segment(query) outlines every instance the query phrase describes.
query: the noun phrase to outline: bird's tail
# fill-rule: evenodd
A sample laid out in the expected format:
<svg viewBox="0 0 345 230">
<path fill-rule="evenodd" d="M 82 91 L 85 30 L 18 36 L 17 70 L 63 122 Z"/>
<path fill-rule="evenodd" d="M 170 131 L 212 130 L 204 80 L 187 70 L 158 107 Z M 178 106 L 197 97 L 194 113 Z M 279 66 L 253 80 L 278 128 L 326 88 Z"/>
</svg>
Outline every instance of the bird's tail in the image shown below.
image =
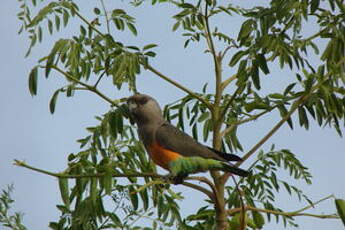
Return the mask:
<svg viewBox="0 0 345 230">
<path fill-rule="evenodd" d="M 237 167 L 226 163 L 221 162 L 223 163 L 223 168 L 224 170 L 236 175 L 244 177 L 248 177 L 246 176 L 250 175 L 250 172 Z"/>
</svg>

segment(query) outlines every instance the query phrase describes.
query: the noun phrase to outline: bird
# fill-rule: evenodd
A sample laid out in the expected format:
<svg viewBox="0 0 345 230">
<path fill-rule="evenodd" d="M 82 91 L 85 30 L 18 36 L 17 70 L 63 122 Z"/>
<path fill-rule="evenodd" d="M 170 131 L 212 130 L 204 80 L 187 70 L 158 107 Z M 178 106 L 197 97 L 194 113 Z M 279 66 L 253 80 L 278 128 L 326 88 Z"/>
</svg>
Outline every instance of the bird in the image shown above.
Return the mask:
<svg viewBox="0 0 345 230">
<path fill-rule="evenodd" d="M 214 170 L 220 170 L 244 177 L 248 176 L 250 173 L 233 165 L 228 161 L 243 161 L 239 156 L 219 151 L 202 144 L 164 119 L 162 111 L 157 101 L 149 95 L 143 94 L 135 94 L 127 99 L 127 103 L 130 116 L 136 124 L 139 138 L 153 162 L 172 174 L 174 184 L 178 184 L 182 183 L 184 178 L 188 176 L 188 174 L 201 171 Z"/>
</svg>

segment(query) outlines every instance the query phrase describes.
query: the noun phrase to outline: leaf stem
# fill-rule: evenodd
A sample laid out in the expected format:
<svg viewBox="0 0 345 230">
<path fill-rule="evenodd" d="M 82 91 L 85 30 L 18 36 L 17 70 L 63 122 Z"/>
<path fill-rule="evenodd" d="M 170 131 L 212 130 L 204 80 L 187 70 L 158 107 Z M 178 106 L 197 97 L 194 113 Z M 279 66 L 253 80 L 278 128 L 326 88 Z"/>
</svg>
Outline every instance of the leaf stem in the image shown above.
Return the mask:
<svg viewBox="0 0 345 230">
<path fill-rule="evenodd" d="M 229 122 L 229 126 L 221 132 L 221 136 L 224 136 L 235 128 L 239 125 L 249 122 L 253 120 L 255 120 L 269 112 L 273 110 L 275 108 L 272 108 L 272 109 L 264 111 L 260 113 L 253 115 L 248 118 L 236 121 L 230 124 Z"/>
<path fill-rule="evenodd" d="M 106 20 L 107 33 L 110 34 L 110 32 L 109 19 L 108 14 L 106 10 L 105 4 L 103 0 L 100 0 L 105 16 Z"/>
<path fill-rule="evenodd" d="M 95 87 L 91 85 L 89 85 L 81 81 L 74 77 L 70 74 L 64 71 L 60 68 L 58 66 L 52 65 L 51 68 L 54 69 L 65 76 L 66 78 L 66 79 L 81 85 L 83 86 L 88 90 L 96 94 L 102 98 L 106 101 L 108 102 L 113 106 L 119 107 L 118 103 L 117 103 L 113 100 L 108 97 L 102 93 Z"/>
<path fill-rule="evenodd" d="M 203 103 L 211 110 L 212 110 L 212 105 L 206 100 L 200 96 L 189 89 L 178 83 L 165 75 L 157 70 L 153 67 L 150 65 L 148 64 L 144 67 L 156 75 L 180 89 L 188 94 L 192 96 L 198 100 Z"/>
</svg>

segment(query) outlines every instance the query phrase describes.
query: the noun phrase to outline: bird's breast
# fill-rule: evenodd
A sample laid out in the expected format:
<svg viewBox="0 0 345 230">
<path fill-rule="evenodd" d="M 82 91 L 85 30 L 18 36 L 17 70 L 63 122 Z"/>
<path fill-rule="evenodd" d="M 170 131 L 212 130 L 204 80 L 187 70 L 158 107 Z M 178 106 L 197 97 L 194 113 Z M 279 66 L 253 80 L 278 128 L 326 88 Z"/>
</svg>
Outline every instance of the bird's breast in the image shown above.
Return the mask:
<svg viewBox="0 0 345 230">
<path fill-rule="evenodd" d="M 169 163 L 175 160 L 180 157 L 182 157 L 180 154 L 173 151 L 167 149 L 163 147 L 157 143 L 154 143 L 147 147 L 147 150 L 151 158 L 154 162 L 156 164 L 167 170 L 169 170 Z"/>
</svg>

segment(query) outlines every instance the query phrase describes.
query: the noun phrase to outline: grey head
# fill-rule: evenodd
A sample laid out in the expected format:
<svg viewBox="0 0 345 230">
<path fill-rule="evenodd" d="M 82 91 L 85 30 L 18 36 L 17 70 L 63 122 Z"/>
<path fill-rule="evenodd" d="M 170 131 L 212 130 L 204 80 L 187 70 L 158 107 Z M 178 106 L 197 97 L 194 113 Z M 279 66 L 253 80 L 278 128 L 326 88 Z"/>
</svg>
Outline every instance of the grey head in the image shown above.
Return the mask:
<svg viewBox="0 0 345 230">
<path fill-rule="evenodd" d="M 128 98 L 127 102 L 129 109 L 130 113 L 132 116 L 135 122 L 139 125 L 157 124 L 161 124 L 165 121 L 164 120 L 161 109 L 159 105 L 156 100 L 149 96 L 144 94 L 136 94 Z"/>
</svg>

